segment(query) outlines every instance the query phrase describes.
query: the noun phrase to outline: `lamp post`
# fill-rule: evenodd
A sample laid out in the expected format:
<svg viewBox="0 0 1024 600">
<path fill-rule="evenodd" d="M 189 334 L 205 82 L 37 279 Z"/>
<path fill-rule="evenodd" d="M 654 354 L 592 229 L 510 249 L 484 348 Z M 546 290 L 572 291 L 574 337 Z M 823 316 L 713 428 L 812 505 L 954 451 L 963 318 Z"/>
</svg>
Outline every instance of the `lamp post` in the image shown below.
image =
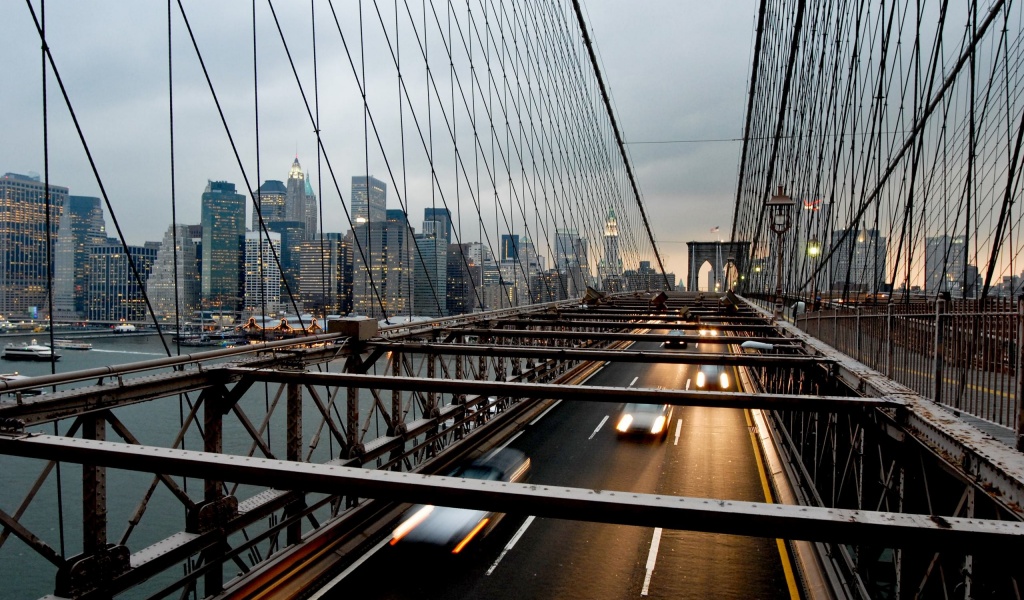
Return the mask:
<svg viewBox="0 0 1024 600">
<path fill-rule="evenodd" d="M 815 238 L 811 238 L 807 244 L 807 253 L 811 263 L 810 267 L 813 271 L 815 263 L 821 252 L 821 243 Z M 810 300 L 817 309 L 817 304 L 816 281 L 817 277 L 816 273 L 813 273 L 811 281 L 812 286 Z"/>
<path fill-rule="evenodd" d="M 777 276 L 776 280 L 774 318 L 779 319 L 782 315 L 783 308 L 782 287 L 782 276 L 783 256 L 782 247 L 783 235 L 792 226 L 790 210 L 795 203 L 789 196 L 785 195 L 783 186 L 779 186 L 776 194 L 769 198 L 765 203 L 771 218 L 771 226 L 777 237 Z"/>
</svg>

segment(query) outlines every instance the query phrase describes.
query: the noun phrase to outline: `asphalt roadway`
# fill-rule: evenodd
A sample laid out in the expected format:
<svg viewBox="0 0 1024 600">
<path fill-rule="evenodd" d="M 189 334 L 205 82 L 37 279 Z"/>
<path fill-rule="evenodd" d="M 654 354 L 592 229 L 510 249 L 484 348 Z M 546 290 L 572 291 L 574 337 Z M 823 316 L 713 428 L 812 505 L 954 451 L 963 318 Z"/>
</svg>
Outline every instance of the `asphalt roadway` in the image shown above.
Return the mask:
<svg viewBox="0 0 1024 600">
<path fill-rule="evenodd" d="M 410 553 L 388 545 L 381 546 L 328 590 L 320 592 L 324 598 L 438 599 L 489 598 L 497 599 L 748 598 L 799 598 L 783 545 L 776 540 L 509 515 L 485 538 L 473 541 L 461 554 L 453 556 L 442 550 Z M 529 483 L 765 502 L 765 478 L 756 455 L 746 410 L 677 406 L 666 440 L 618 439 L 614 427 L 621 404 L 561 402 L 534 422 L 509 444 L 531 457 Z M 608 363 L 586 383 L 592 385 L 687 389 L 694 386 L 696 365 Z M 636 350 L 656 350 L 654 344 L 637 344 Z M 737 389 L 734 375 L 729 389 Z"/>
</svg>

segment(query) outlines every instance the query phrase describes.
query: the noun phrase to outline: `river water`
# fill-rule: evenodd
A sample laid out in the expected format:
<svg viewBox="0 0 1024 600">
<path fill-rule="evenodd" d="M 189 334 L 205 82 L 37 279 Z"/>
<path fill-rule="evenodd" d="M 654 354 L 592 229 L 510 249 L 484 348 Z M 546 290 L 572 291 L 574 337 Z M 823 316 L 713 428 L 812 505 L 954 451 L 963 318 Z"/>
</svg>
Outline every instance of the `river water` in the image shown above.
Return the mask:
<svg viewBox="0 0 1024 600">
<path fill-rule="evenodd" d="M 158 485 L 138 526 L 128 534 L 130 519 L 144 498 L 153 475 L 108 469 L 108 542 L 125 543 L 133 553 L 184 528 L 184 507 L 165 486 Z M 61 463 L 58 487 L 57 469 L 49 471 L 38 494 L 18 520 L 59 554 L 70 557 L 81 552 L 81 467 L 71 463 Z M 54 592 L 55 567 L 12 534 L 0 548 L 0 598 L 38 598 Z M 62 349 L 62 359 L 55 364 L 58 373 L 143 361 L 167 356 L 157 336 L 124 336 L 108 334 L 89 339 L 94 349 L 86 351 Z M 142 444 L 169 447 L 180 429 L 183 416 L 188 414 L 188 401 L 195 402 L 198 393 L 189 398 L 175 396 L 117 409 L 114 414 Z M 47 464 L 43 461 L 0 456 L 0 509 L 10 515 L 15 514 Z M 284 397 L 275 390 L 258 384 L 238 403 L 256 428 L 279 396 L 267 435 L 263 436 L 277 457 L 284 455 Z M 234 454 L 248 454 L 254 444 L 238 419 L 228 416 L 224 423 L 224 452 Z M 49 363 L 13 362 L 0 361 L 0 372 L 33 375 L 51 374 Z M 122 595 L 126 598 L 146 597 L 182 574 L 179 570 L 154 579 Z M 306 453 L 322 420 L 312 404 L 307 401 L 303 421 Z M 313 452 L 313 462 L 325 461 L 336 449 L 325 427 Z M 194 500 L 202 498 L 201 480 L 174 478 Z M 49 424 L 32 429 L 37 432 L 67 434 L 73 419 L 67 419 L 56 426 Z M 193 424 L 183 444 L 188 449 L 202 449 L 202 443 Z M 380 433 L 381 423 L 370 423 L 369 437 Z M 236 495 L 242 500 L 252 494 L 252 489 L 240 488 Z M 121 441 L 111 426 L 107 427 L 107 440 Z M 190 353 L 204 349 L 183 348 L 181 353 Z M 48 339 L 42 334 L 34 336 L 43 344 Z M 234 572 L 229 564 L 225 573 Z M 8 339 L 27 340 L 25 336 Z M 13 401 L 4 395 L 3 402 Z"/>
</svg>

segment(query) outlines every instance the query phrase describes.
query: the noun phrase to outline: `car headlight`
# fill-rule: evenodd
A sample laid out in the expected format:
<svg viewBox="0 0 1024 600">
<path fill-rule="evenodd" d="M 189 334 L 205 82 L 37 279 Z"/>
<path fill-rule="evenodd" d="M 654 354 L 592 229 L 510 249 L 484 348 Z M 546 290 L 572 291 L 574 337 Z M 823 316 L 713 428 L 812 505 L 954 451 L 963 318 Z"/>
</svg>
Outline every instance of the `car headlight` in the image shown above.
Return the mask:
<svg viewBox="0 0 1024 600">
<path fill-rule="evenodd" d="M 633 419 L 632 415 L 628 414 L 624 414 L 620 419 L 616 427 L 617 430 L 621 432 L 626 432 L 628 431 Z"/>
<path fill-rule="evenodd" d="M 705 386 L 705 381 L 706 377 L 703 371 L 699 371 L 696 378 L 696 383 L 697 387 L 702 388 Z"/>
<path fill-rule="evenodd" d="M 724 389 L 729 387 L 729 377 L 727 373 L 723 371 L 720 375 L 720 386 Z"/>
<path fill-rule="evenodd" d="M 430 505 L 425 505 L 418 510 L 394 530 L 390 544 L 395 545 L 406 535 L 424 521 L 430 514 L 434 510 L 434 506 Z"/>
<path fill-rule="evenodd" d="M 661 432 L 664 428 L 666 423 L 666 416 L 659 416 L 655 421 L 651 429 L 651 434 L 657 434 Z"/>
</svg>

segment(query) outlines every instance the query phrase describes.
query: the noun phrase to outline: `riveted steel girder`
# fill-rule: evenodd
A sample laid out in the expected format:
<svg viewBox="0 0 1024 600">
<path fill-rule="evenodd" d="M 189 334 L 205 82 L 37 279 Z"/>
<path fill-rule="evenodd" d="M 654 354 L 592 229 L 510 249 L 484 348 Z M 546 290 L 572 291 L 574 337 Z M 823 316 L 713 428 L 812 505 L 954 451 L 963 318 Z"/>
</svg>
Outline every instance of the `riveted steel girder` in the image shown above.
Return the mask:
<svg viewBox="0 0 1024 600">
<path fill-rule="evenodd" d="M 420 342 L 370 342 L 369 346 L 397 352 L 426 353 L 461 356 L 499 356 L 543 359 L 648 363 L 691 364 L 719 364 L 733 366 L 771 366 L 804 368 L 831 363 L 831 359 L 804 355 L 734 354 L 682 352 L 660 352 L 563 348 L 547 348 L 531 346 L 436 344 Z"/>
<path fill-rule="evenodd" d="M 633 402 L 712 407 L 816 410 L 826 412 L 842 412 L 867 408 L 881 408 L 902 409 L 902 403 L 898 399 L 818 396 L 787 394 L 752 394 L 737 392 L 705 392 L 701 391 L 528 383 L 498 381 L 452 380 L 366 375 L 343 373 L 323 373 L 257 370 L 245 368 L 228 368 L 232 375 L 252 377 L 259 380 L 280 383 L 301 383 L 309 385 L 429 392 L 480 394 L 486 396 L 501 396 L 607 402 Z"/>
<path fill-rule="evenodd" d="M 662 342 L 670 340 L 706 344 L 728 345 L 733 344 L 739 344 L 745 341 L 757 341 L 767 343 L 792 343 L 793 340 L 780 337 L 734 336 L 703 336 L 695 335 L 673 336 L 666 334 L 652 334 L 617 332 L 565 331 L 510 329 L 490 329 L 468 328 L 456 330 L 461 334 L 499 338 L 518 339 L 522 338 L 533 339 L 585 339 L 591 341 L 633 341 Z M 637 324 L 633 327 L 644 327 L 644 325 Z"/>
<path fill-rule="evenodd" d="M 0 453 L 33 458 L 77 462 L 138 471 L 214 478 L 259 485 L 271 480 L 280 488 L 506 512 L 524 513 L 544 517 L 786 539 L 878 544 L 879 540 L 897 547 L 918 547 L 981 552 L 999 547 L 1002 552 L 1024 552 L 1024 524 L 1016 522 L 796 506 L 613 491 L 487 481 L 274 460 L 44 435 L 0 436 Z"/>
</svg>

